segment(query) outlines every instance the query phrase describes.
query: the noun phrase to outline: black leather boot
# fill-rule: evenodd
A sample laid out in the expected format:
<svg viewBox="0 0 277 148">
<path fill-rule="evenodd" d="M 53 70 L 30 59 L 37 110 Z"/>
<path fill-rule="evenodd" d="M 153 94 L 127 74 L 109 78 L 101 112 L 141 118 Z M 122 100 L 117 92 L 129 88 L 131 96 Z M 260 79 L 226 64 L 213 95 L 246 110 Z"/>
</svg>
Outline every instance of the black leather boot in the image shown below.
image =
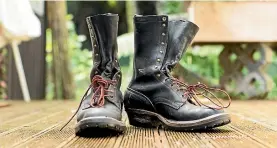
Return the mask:
<svg viewBox="0 0 277 148">
<path fill-rule="evenodd" d="M 134 16 L 135 34 L 135 44 L 134 67 L 134 71 L 133 78 L 128 87 L 124 97 L 124 101 L 125 109 L 128 115 L 130 124 L 135 126 L 146 127 L 151 127 L 162 126 L 168 129 L 185 131 L 188 130 L 195 130 L 212 128 L 230 123 L 230 116 L 221 109 L 225 107 L 218 105 L 219 108 L 210 107 L 201 102 L 197 97 L 198 94 L 205 96 L 205 94 L 218 89 L 209 88 L 203 84 L 192 85 L 188 85 L 172 77 L 170 73 L 172 69 L 179 61 L 184 51 L 191 42 L 199 28 L 194 24 L 188 21 L 168 21 L 168 16 Z M 199 89 L 204 91 L 199 93 Z"/>
<path fill-rule="evenodd" d="M 76 135 L 89 134 L 104 134 L 103 131 L 107 131 L 106 133 L 108 134 L 112 132 L 123 132 L 126 128 L 124 124 L 121 120 L 122 116 L 123 98 L 122 94 L 120 90 L 121 80 L 121 73 L 119 64 L 117 58 L 117 40 L 118 22 L 119 18 L 117 14 L 101 14 L 95 16 L 87 17 L 87 22 L 90 34 L 92 45 L 94 51 L 93 53 L 94 65 L 90 76 L 91 80 L 91 84 L 88 89 L 81 101 L 80 105 L 77 111 L 77 124 L 75 129 Z"/>
</svg>

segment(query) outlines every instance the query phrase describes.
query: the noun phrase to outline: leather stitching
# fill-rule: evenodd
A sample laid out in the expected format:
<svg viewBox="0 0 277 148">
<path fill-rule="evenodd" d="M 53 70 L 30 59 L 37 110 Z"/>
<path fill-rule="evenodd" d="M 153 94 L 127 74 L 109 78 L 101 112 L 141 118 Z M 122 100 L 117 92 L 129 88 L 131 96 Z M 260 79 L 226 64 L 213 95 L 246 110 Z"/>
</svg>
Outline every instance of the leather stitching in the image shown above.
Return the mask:
<svg viewBox="0 0 277 148">
<path fill-rule="evenodd" d="M 163 104 L 171 107 L 177 110 L 185 103 L 181 102 L 173 101 L 168 101 L 168 99 L 163 97 L 157 97 L 152 100 L 156 103 L 154 104 Z M 154 101 L 155 100 L 157 101 Z"/>
<path fill-rule="evenodd" d="M 148 97 L 147 97 L 143 94 L 137 91 L 130 88 L 127 88 L 127 89 L 131 94 L 136 95 L 145 99 L 149 102 L 155 111 L 156 111 L 156 108 L 155 107 Z"/>
</svg>

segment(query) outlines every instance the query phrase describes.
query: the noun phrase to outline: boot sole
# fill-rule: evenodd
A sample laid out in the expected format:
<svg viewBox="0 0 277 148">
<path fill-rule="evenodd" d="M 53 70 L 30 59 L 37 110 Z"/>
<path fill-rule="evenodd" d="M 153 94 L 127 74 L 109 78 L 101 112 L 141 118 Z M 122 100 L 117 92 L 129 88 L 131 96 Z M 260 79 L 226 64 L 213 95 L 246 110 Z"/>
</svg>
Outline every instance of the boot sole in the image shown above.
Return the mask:
<svg viewBox="0 0 277 148">
<path fill-rule="evenodd" d="M 79 121 L 76 126 L 75 128 L 75 132 L 77 134 L 75 135 L 88 137 L 93 136 L 103 136 L 116 135 L 122 133 L 126 130 L 126 127 L 123 122 L 120 121 L 113 118 L 107 117 L 91 117 L 89 118 L 85 118 Z"/>
<path fill-rule="evenodd" d="M 128 115 L 129 119 L 129 123 L 134 126 L 147 128 L 156 127 L 162 126 L 165 129 L 173 130 L 178 131 L 185 131 L 204 130 L 211 129 L 217 127 L 225 125 L 231 122 L 229 114 L 225 113 L 218 114 L 214 115 L 201 119 L 189 121 L 176 121 L 167 119 L 160 115 L 156 113 L 144 110 L 138 109 L 128 109 L 126 111 Z"/>
</svg>

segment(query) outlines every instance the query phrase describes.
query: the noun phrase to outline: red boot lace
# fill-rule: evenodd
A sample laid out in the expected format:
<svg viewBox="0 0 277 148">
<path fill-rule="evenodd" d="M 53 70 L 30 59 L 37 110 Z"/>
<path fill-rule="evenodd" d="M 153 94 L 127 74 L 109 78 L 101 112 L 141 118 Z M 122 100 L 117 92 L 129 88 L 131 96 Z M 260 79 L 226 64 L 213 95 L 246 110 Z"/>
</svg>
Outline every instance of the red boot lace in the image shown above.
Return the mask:
<svg viewBox="0 0 277 148">
<path fill-rule="evenodd" d="M 184 96 L 189 96 L 188 99 L 192 99 L 200 106 L 204 106 L 210 108 L 219 110 L 224 108 L 228 108 L 229 107 L 231 103 L 231 99 L 227 92 L 221 89 L 216 88 L 208 87 L 204 84 L 199 82 L 197 84 L 193 85 L 189 85 L 175 78 L 171 78 L 171 79 L 173 82 L 173 84 L 177 84 L 178 87 L 179 85 L 179 90 L 184 90 Z M 225 107 L 223 104 L 220 100 L 212 91 L 219 92 L 220 92 L 224 94 L 228 97 L 228 103 Z M 203 96 L 216 106 L 217 107 L 214 107 L 207 105 L 199 100 L 202 100 L 198 98 L 199 94 Z M 213 98 L 212 100 L 207 94 L 210 94 Z M 201 92 L 197 89 L 205 90 L 202 92 Z M 216 102 L 213 100 L 214 98 L 216 101 Z"/>
<path fill-rule="evenodd" d="M 60 131 L 70 123 L 72 119 L 76 116 L 77 112 L 80 110 L 81 106 L 82 103 L 87 95 L 87 94 L 92 87 L 93 94 L 90 101 L 90 106 L 84 109 L 86 109 L 92 107 L 101 107 L 104 105 L 105 101 L 105 97 L 110 96 L 112 96 L 107 94 L 109 92 L 113 92 L 112 90 L 108 90 L 108 87 L 111 85 L 113 85 L 117 82 L 114 80 L 106 80 L 102 77 L 98 75 L 94 76 L 90 85 L 83 96 L 77 109 L 70 119 L 68 121 L 60 130 Z"/>
<path fill-rule="evenodd" d="M 98 75 L 96 75 L 92 80 L 91 88 L 92 87 L 94 91 L 94 92 L 90 102 L 91 107 L 102 107 L 104 105 L 105 97 L 109 96 L 111 96 L 106 93 L 110 92 L 114 93 L 113 92 L 112 90 L 108 90 L 109 85 L 113 85 L 117 82 L 114 80 L 106 80 L 102 77 Z"/>
</svg>

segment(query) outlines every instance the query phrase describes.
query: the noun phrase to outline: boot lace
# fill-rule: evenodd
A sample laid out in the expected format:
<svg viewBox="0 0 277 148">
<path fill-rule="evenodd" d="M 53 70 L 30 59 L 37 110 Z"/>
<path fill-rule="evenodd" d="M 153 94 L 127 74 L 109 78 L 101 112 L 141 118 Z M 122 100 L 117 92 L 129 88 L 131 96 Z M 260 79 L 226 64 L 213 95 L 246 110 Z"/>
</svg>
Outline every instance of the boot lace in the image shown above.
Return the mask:
<svg viewBox="0 0 277 148">
<path fill-rule="evenodd" d="M 109 85 L 113 85 L 117 82 L 114 80 L 106 80 L 102 77 L 98 75 L 96 75 L 92 80 L 92 84 L 89 86 L 92 87 L 94 92 L 90 102 L 91 107 L 102 107 L 104 105 L 105 97 L 113 97 L 113 96 L 106 93 L 110 92 L 113 93 L 113 91 L 112 90 L 108 90 Z"/>
<path fill-rule="evenodd" d="M 86 109 L 92 107 L 101 107 L 104 105 L 105 101 L 105 97 L 113 97 L 113 96 L 106 93 L 111 92 L 113 93 L 115 91 L 109 90 L 108 91 L 108 87 L 111 85 L 113 85 L 117 82 L 114 80 L 106 80 L 102 77 L 98 75 L 97 75 L 95 76 L 94 76 L 91 82 L 91 83 L 83 96 L 77 109 L 75 112 L 68 121 L 60 130 L 60 131 L 69 124 L 76 115 L 80 109 L 81 107 L 81 105 L 88 93 L 91 88 L 92 88 L 93 94 L 90 101 L 90 106 L 86 108 L 83 109 Z"/>
<path fill-rule="evenodd" d="M 166 72 L 169 76 L 172 82 L 172 85 L 176 84 L 178 86 L 178 90 L 184 91 L 183 92 L 183 97 L 188 95 L 187 100 L 183 100 L 185 101 L 189 100 L 190 102 L 193 101 L 193 104 L 195 102 L 200 106 L 204 106 L 210 108 L 219 110 L 222 109 L 227 108 L 229 107 L 231 103 L 231 99 L 228 93 L 225 91 L 221 89 L 210 87 L 209 87 L 202 83 L 198 82 L 197 84 L 191 85 L 185 83 L 175 78 L 171 75 L 169 70 L 167 68 Z M 220 92 L 227 96 L 228 100 L 228 104 L 226 105 L 223 104 L 220 100 L 213 92 Z M 216 106 L 214 107 L 215 106 L 210 106 L 202 102 L 201 99 L 198 98 L 198 96 L 203 96 L 213 104 Z M 213 99 L 208 96 L 209 93 L 213 98 Z M 203 91 L 200 91 L 201 90 Z"/>
</svg>

